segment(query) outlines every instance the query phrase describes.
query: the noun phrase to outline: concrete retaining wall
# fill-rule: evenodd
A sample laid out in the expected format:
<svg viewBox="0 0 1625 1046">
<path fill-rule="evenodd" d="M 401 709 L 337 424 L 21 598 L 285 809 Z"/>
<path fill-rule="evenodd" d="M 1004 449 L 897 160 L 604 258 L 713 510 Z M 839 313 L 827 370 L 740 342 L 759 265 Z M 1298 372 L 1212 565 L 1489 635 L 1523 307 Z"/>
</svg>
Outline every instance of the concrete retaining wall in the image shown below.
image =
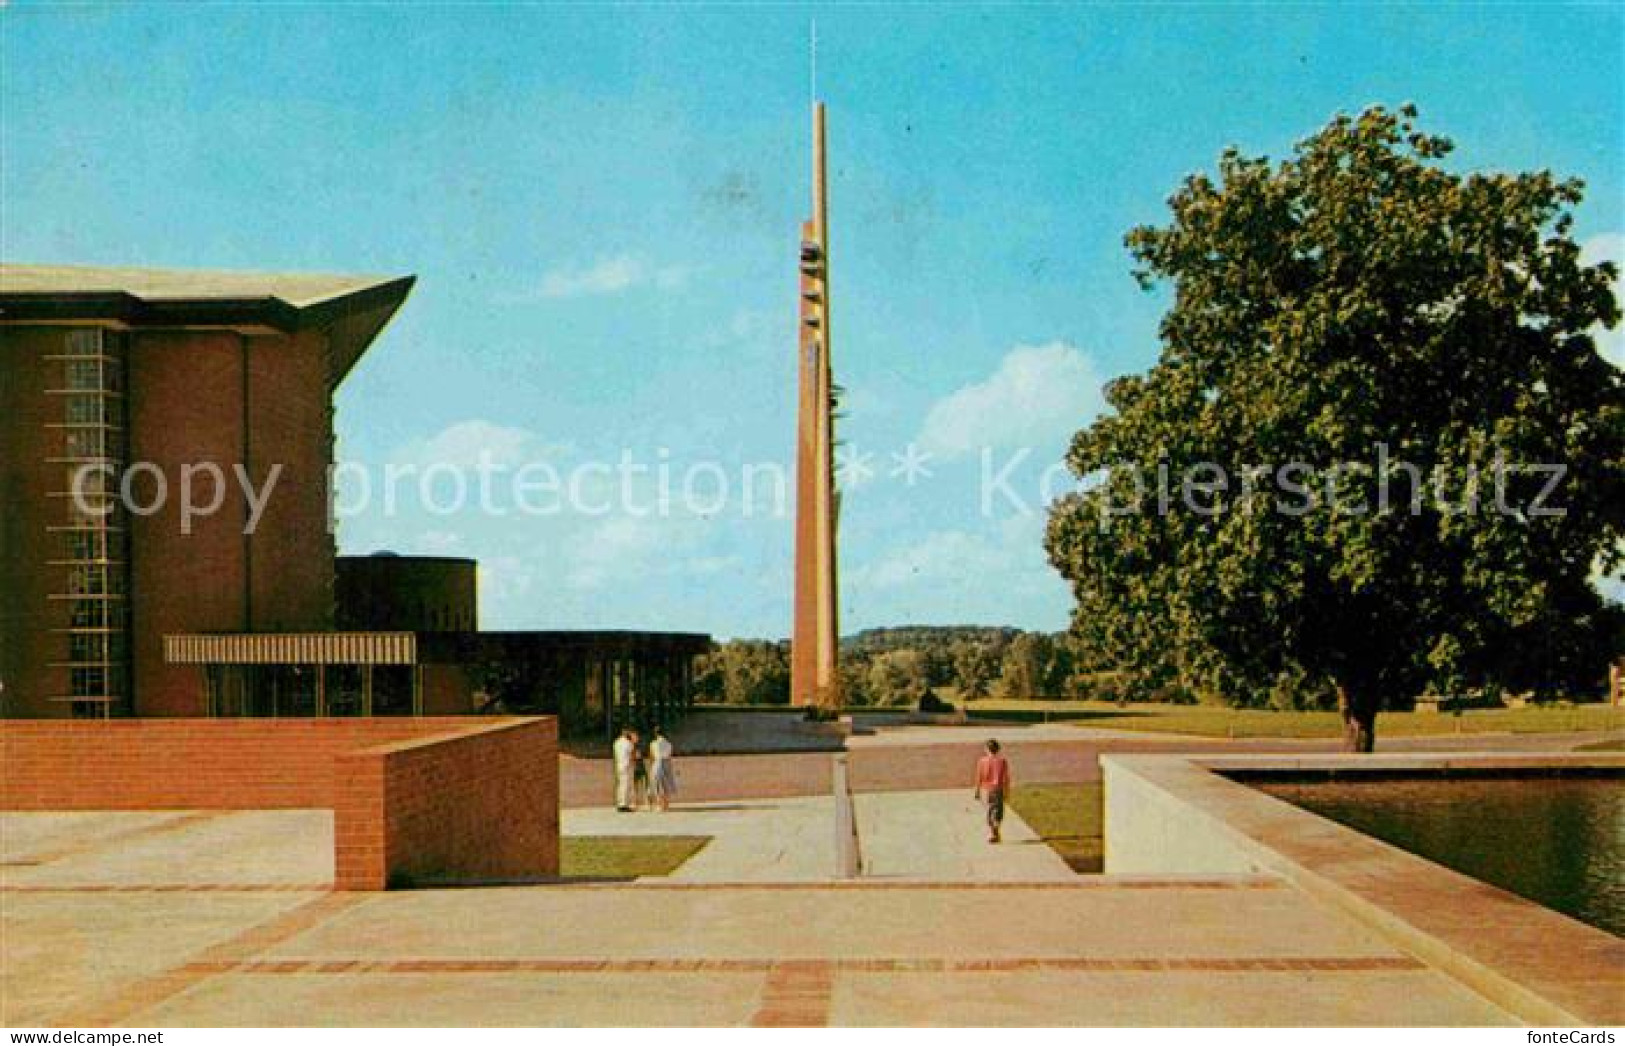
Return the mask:
<svg viewBox="0 0 1625 1046">
<path fill-rule="evenodd" d="M 1185 875 L 1257 873 L 1263 869 L 1230 827 L 1201 804 L 1200 798 L 1156 783 L 1110 756 L 1101 759 L 1104 788 L 1105 873 L 1110 874 Z"/>
</svg>

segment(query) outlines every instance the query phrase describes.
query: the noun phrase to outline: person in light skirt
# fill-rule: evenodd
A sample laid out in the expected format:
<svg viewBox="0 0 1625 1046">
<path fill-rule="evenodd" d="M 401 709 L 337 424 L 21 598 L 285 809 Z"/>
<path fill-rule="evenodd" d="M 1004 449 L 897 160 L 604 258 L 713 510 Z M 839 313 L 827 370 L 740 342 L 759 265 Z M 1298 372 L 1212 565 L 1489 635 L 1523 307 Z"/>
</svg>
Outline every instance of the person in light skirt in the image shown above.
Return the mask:
<svg viewBox="0 0 1625 1046">
<path fill-rule="evenodd" d="M 650 793 L 654 802 L 662 812 L 667 811 L 671 799 L 677 792 L 672 744 L 658 725 L 653 732 L 653 738 L 649 747 L 650 763 L 648 772 Z"/>
</svg>

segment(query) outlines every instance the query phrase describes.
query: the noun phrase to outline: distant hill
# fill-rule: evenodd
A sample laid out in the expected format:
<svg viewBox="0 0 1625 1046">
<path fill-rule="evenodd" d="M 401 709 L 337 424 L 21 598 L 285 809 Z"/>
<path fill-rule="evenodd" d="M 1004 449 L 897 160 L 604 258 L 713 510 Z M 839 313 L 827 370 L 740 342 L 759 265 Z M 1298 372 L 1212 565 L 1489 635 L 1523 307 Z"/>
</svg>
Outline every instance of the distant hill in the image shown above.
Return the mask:
<svg viewBox="0 0 1625 1046">
<path fill-rule="evenodd" d="M 1003 645 L 1021 633 L 1020 629 L 1007 626 L 956 625 L 952 626 L 909 625 L 867 629 L 843 638 L 840 644 L 844 653 L 869 654 L 904 648 L 925 649 L 946 647 L 958 642 Z"/>
</svg>

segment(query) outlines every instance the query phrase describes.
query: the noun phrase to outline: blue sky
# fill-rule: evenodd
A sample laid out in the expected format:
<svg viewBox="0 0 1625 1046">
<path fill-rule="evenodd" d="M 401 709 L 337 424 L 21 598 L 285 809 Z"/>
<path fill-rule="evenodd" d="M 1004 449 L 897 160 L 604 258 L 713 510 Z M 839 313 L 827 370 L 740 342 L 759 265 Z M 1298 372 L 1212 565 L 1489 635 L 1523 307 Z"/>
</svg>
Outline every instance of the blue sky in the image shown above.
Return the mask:
<svg viewBox="0 0 1625 1046">
<path fill-rule="evenodd" d="M 374 503 L 340 523 L 340 550 L 463 554 L 481 559 L 483 623 L 491 627 L 680 627 L 730 635 L 782 635 L 788 630 L 789 521 L 736 494 L 746 465 L 788 461 L 792 438 L 795 239 L 808 205 L 808 22 L 818 21 L 819 89 L 831 109 L 835 365 L 850 398 L 842 435 L 878 469 L 872 481 L 850 485 L 842 515 L 843 626 L 973 622 L 1064 628 L 1069 595 L 1042 558 L 1040 475 L 1098 406 L 1100 381 L 1150 365 L 1162 298 L 1135 288 L 1121 237 L 1133 224 L 1162 220 L 1165 197 L 1230 143 L 1277 157 L 1339 110 L 1415 101 L 1426 127 L 1457 139 L 1459 168 L 1553 168 L 1589 183 L 1577 230 L 1596 256 L 1619 256 L 1625 221 L 1625 18 L 1617 6 L 1427 6 L 563 7 L 500 5 L 54 5 L 15 0 L 0 9 L 0 255 L 11 261 L 417 274 L 418 289 L 337 395 L 339 455 L 371 470 Z M 376 496 L 385 462 L 473 462 L 483 447 L 497 464 L 544 461 L 563 475 L 589 461 L 667 464 L 677 477 L 714 462 L 735 493 L 719 510 L 440 514 L 412 501 L 387 514 Z M 888 473 L 910 442 L 933 456 L 912 485 Z M 984 505 L 983 446 L 1011 481 Z M 646 507 L 654 478 L 637 478 L 635 507 Z"/>
</svg>

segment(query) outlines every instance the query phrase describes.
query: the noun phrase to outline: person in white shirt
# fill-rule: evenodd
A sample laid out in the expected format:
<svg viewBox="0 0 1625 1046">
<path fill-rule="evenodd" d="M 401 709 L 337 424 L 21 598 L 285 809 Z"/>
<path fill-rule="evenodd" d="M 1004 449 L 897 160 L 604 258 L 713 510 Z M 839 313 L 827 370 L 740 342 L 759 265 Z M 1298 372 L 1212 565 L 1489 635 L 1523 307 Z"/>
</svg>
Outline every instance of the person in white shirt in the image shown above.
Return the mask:
<svg viewBox="0 0 1625 1046">
<path fill-rule="evenodd" d="M 677 792 L 673 756 L 673 746 L 660 727 L 655 727 L 650 748 L 651 765 L 649 772 L 650 792 L 662 813 L 669 809 L 670 798 Z"/>
<path fill-rule="evenodd" d="M 623 730 L 612 746 L 615 778 L 615 797 L 617 810 L 621 812 L 631 812 L 633 769 L 633 763 L 635 756 L 635 745 L 629 728 Z"/>
</svg>

